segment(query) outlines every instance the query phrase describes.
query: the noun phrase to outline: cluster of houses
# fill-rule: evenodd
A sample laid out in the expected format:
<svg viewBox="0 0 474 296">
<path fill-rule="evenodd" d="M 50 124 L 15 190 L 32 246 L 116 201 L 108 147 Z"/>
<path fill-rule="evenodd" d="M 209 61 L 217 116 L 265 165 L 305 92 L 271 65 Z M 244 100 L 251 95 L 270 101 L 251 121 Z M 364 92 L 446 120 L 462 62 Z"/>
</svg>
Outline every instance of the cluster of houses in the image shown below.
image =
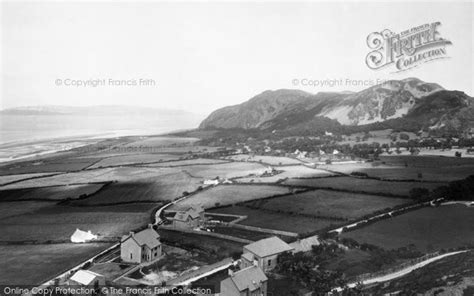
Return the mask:
<svg viewBox="0 0 474 296">
<path fill-rule="evenodd" d="M 295 249 L 277 237 L 273 236 L 247 245 L 243 247 L 243 253 L 240 260 L 240 270 L 234 272 L 229 269 L 229 277 L 220 282 L 220 295 L 225 296 L 243 296 L 251 295 L 266 296 L 268 291 L 267 286 L 268 279 L 265 274 L 275 268 L 278 262 L 278 256 L 286 252 L 293 252 Z"/>
<path fill-rule="evenodd" d="M 245 295 L 266 296 L 268 279 L 266 274 L 277 266 L 278 262 L 278 256 L 283 253 L 294 251 L 294 248 L 289 245 L 276 236 L 273 236 L 244 246 L 242 255 L 239 261 L 239 271 L 234 271 L 229 268 L 229 276 L 220 282 L 220 295 L 224 296 L 241 295 Z M 162 245 L 158 232 L 154 229 L 152 224 L 149 224 L 147 228 L 135 233 L 131 232 L 127 235 L 123 236 L 120 241 L 120 257 L 122 262 L 136 264 L 149 264 L 154 261 L 159 259 L 163 256 Z M 202 225 L 205 221 L 203 208 L 199 206 L 194 206 L 183 210 L 171 212 L 172 216 L 169 217 L 173 227 L 179 229 L 193 229 Z M 77 285 L 95 288 L 105 285 L 105 277 L 92 271 L 86 270 L 79 270 L 67 281 L 71 285 Z"/>
<path fill-rule="evenodd" d="M 217 177 L 213 179 L 207 179 L 203 181 L 203 184 L 206 185 L 211 185 L 215 186 L 219 184 L 230 184 L 234 183 L 230 180 L 226 178 L 222 179 L 218 177 Z"/>
<path fill-rule="evenodd" d="M 267 285 L 268 281 L 266 274 L 277 266 L 278 260 L 278 256 L 286 252 L 291 252 L 295 250 L 279 238 L 274 236 L 247 245 L 243 247 L 243 253 L 241 256 L 239 270 L 235 271 L 229 268 L 228 277 L 220 282 L 220 296 L 246 296 L 250 295 L 261 296 L 266 296 L 268 289 Z M 162 246 L 159 235 L 150 224 L 148 228 L 136 233 L 131 233 L 122 237 L 120 257 L 123 262 L 140 264 L 158 260 L 162 255 Z M 81 269 L 69 278 L 68 285 L 83 286 L 91 288 L 98 288 L 104 286 L 106 280 L 104 276 L 89 270 L 83 270 Z"/>
</svg>

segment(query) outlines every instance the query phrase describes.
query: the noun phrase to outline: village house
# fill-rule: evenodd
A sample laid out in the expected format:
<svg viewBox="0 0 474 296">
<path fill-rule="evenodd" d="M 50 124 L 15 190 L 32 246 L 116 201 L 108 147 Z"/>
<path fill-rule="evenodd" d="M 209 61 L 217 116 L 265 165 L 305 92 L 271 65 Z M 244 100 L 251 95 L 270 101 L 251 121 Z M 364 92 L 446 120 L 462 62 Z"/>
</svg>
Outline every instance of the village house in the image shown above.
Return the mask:
<svg viewBox="0 0 474 296">
<path fill-rule="evenodd" d="M 267 296 L 267 285 L 268 279 L 260 268 L 253 265 L 238 271 L 234 272 L 229 270 L 229 277 L 220 282 L 220 296 Z"/>
<path fill-rule="evenodd" d="M 205 212 L 201 206 L 197 205 L 192 207 L 191 207 L 186 210 L 182 211 L 177 211 L 174 216 L 170 219 L 174 228 L 183 229 L 193 229 L 198 227 L 202 225 L 205 220 L 204 214 Z"/>
<path fill-rule="evenodd" d="M 250 266 L 255 265 L 262 269 L 265 272 L 272 270 L 277 264 L 277 256 L 285 252 L 293 251 L 295 249 L 289 245 L 279 238 L 275 236 L 269 238 L 263 239 L 253 243 L 243 246 L 243 253 L 241 257 L 241 268 L 245 268 Z"/>
<path fill-rule="evenodd" d="M 121 257 L 122 261 L 130 263 L 138 263 L 149 262 L 154 260 L 162 255 L 162 247 L 159 234 L 153 229 L 151 223 L 148 228 L 141 231 L 137 233 L 132 232 L 128 235 L 122 237 L 121 242 Z"/>
<path fill-rule="evenodd" d="M 88 270 L 85 270 L 81 269 L 76 272 L 73 276 L 71 276 L 67 282 L 68 285 L 73 286 L 78 286 L 97 289 L 98 288 L 105 285 L 105 278 L 104 276 Z"/>
</svg>

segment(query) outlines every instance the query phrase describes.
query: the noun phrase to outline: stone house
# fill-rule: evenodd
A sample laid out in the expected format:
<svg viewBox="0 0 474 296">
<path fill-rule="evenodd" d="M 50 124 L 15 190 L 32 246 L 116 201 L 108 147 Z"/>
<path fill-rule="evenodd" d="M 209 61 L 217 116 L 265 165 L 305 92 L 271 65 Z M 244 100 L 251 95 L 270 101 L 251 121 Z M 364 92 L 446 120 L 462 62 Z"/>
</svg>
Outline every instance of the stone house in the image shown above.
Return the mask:
<svg viewBox="0 0 474 296">
<path fill-rule="evenodd" d="M 148 228 L 141 231 L 137 233 L 132 232 L 128 235 L 122 237 L 121 242 L 121 257 L 122 261 L 132 263 L 138 263 L 149 262 L 154 260 L 162 255 L 162 247 L 159 234 L 153 229 L 151 223 Z"/>
<path fill-rule="evenodd" d="M 267 296 L 267 285 L 268 279 L 260 268 L 256 266 L 252 265 L 241 270 L 235 272 L 229 271 L 229 277 L 220 282 L 220 295 L 225 296 Z"/>
<path fill-rule="evenodd" d="M 253 243 L 243 246 L 243 253 L 241 257 L 241 268 L 245 268 L 253 265 L 257 266 L 265 272 L 272 270 L 277 264 L 277 256 L 285 252 L 290 252 L 295 249 L 289 245 L 279 238 L 275 236 L 269 238 L 263 239 Z"/>
</svg>

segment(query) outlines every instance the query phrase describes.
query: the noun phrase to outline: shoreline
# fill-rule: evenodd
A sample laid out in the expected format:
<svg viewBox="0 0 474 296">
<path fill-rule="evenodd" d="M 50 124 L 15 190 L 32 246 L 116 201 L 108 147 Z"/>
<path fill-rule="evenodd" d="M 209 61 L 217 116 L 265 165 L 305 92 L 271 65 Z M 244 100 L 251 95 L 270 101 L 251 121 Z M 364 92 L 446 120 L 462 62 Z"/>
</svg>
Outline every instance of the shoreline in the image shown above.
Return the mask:
<svg viewBox="0 0 474 296">
<path fill-rule="evenodd" d="M 67 136 L 39 139 L 33 139 L 29 141 L 11 141 L 3 143 L 0 143 L 0 165 L 10 164 L 22 160 L 33 160 L 34 158 L 61 152 L 65 152 L 74 149 L 90 145 L 96 144 L 101 141 L 114 138 L 119 139 L 129 137 L 161 137 L 168 136 L 172 137 L 174 133 L 192 130 L 192 129 L 180 129 L 163 132 L 159 132 L 155 134 L 151 133 L 139 133 L 141 132 L 135 133 L 127 131 L 117 131 L 105 133 L 83 135 L 71 136 Z M 12 154 L 12 150 L 16 151 Z"/>
</svg>

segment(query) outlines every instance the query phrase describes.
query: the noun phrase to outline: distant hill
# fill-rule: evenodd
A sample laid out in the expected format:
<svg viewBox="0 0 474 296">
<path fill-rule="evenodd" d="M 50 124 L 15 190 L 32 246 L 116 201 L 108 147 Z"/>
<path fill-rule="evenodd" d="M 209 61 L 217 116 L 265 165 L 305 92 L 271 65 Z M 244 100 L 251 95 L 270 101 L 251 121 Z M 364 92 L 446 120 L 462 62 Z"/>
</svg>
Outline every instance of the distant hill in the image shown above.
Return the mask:
<svg viewBox="0 0 474 296">
<path fill-rule="evenodd" d="M 237 129 L 235 128 L 283 131 L 292 131 L 298 134 L 304 134 L 304 130 L 325 130 L 329 131 L 346 130 L 357 130 L 390 128 L 405 129 L 432 129 L 461 131 L 474 126 L 474 117 L 473 113 L 474 99 L 461 92 L 444 90 L 440 85 L 433 83 L 427 83 L 415 78 L 409 78 L 402 80 L 395 80 L 371 87 L 356 93 L 344 92 L 331 92 L 312 94 L 298 90 L 286 90 L 266 91 L 239 105 L 225 107 L 212 112 L 200 125 L 200 129 Z"/>
<path fill-rule="evenodd" d="M 159 109 L 147 107 L 132 106 L 114 105 L 83 106 L 66 106 L 45 105 L 41 106 L 28 106 L 11 108 L 0 110 L 0 114 L 5 115 L 72 115 L 95 116 L 112 116 L 129 115 L 158 116 L 162 115 L 171 116 L 187 116 L 196 117 L 197 115 L 187 111 L 168 109 Z"/>
</svg>

